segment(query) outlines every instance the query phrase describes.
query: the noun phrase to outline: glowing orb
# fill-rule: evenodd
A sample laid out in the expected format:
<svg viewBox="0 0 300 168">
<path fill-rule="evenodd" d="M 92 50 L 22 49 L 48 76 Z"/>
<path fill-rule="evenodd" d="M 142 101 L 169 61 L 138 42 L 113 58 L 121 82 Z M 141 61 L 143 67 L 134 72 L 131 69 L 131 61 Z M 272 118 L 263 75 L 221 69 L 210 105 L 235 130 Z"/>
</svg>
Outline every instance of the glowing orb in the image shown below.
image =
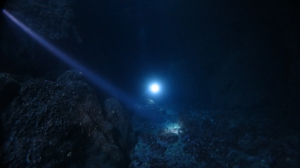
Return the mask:
<svg viewBox="0 0 300 168">
<path fill-rule="evenodd" d="M 158 84 L 152 84 L 152 86 L 151 84 L 149 88 L 151 92 L 155 93 L 159 92 L 160 88 Z"/>
</svg>

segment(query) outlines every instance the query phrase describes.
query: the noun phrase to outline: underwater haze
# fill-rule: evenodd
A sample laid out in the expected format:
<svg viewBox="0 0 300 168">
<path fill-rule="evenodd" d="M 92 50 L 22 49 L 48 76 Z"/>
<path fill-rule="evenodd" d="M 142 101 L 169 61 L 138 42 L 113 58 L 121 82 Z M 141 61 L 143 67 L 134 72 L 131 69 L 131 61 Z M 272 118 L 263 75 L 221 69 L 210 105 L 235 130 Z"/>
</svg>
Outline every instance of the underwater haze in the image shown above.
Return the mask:
<svg viewBox="0 0 300 168">
<path fill-rule="evenodd" d="M 227 0 L 101 0 L 50 0 L 7 0 L 1 2 L 0 27 L 0 167 L 14 168 L 20 167 L 127 168 L 300 168 L 300 3 L 296 0 L 283 1 L 277 0 L 247 0 L 243 1 Z"/>
</svg>

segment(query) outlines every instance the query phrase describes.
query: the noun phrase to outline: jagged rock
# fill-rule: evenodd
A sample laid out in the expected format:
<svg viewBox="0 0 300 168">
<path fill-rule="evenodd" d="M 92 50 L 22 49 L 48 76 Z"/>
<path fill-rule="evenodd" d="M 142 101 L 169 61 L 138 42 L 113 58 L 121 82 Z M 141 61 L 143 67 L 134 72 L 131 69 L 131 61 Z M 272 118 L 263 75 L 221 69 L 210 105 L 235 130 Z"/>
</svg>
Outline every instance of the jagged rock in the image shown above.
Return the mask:
<svg viewBox="0 0 300 168">
<path fill-rule="evenodd" d="M 168 148 L 158 143 L 153 143 L 152 145 L 151 143 L 150 149 L 153 153 L 154 152 L 155 155 L 162 155 L 167 149 Z"/>
<path fill-rule="evenodd" d="M 84 81 L 81 73 L 73 70 L 63 73 L 55 82 L 42 79 L 31 79 L 21 85 L 20 93 L 12 102 L 6 113 L 7 118 L 5 123 L 7 135 L 1 151 L 0 157 L 3 158 L 0 167 L 90 167 L 94 165 L 104 165 L 111 168 L 117 167 L 121 167 L 127 164 L 126 158 L 127 153 L 134 143 L 129 139 L 134 137 L 134 133 L 129 121 L 125 113 L 115 116 L 105 116 L 95 93 Z M 121 109 L 121 106 L 115 101 L 111 104 L 110 109 Z M 114 130 L 119 130 L 119 134 Z"/>
<path fill-rule="evenodd" d="M 111 98 L 105 101 L 105 110 L 107 117 L 108 121 L 113 124 L 113 125 L 116 129 L 115 132 L 118 136 L 117 142 L 123 149 L 128 150 L 131 148 L 132 148 L 136 141 L 136 136 L 134 132 L 133 133 L 133 128 L 128 117 L 123 109 L 123 108 L 119 102 L 115 99 Z"/>
<path fill-rule="evenodd" d="M 168 133 L 164 133 L 160 135 L 159 134 L 159 139 L 163 142 L 165 142 L 169 144 L 172 144 L 178 141 L 179 138 L 177 134 L 170 132 Z"/>
</svg>

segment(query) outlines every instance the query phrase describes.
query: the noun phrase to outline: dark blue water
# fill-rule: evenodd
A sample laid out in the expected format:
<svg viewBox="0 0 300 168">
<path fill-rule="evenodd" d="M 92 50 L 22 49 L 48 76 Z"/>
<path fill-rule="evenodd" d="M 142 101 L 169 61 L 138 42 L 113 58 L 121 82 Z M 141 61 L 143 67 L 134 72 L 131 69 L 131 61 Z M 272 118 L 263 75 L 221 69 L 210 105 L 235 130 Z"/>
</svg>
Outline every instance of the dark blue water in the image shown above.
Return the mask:
<svg viewBox="0 0 300 168">
<path fill-rule="evenodd" d="M 232 1 L 159 0 L 145 1 L 131 0 L 127 1 L 61 0 L 50 1 L 34 0 L 26 2 L 20 0 L 3 2 L 1 6 L 0 49 L 0 77 L 1 147 L 1 164 L 5 167 L 130 167 L 155 168 L 178 167 L 299 167 L 300 154 L 299 128 L 300 88 L 300 32 L 300 4 L 296 1 L 285 2 L 264 0 L 244 2 Z M 3 10 L 3 9 L 38 36 L 40 40 L 35 39 L 21 28 Z M 148 89 L 151 83 L 158 83 L 161 90 L 157 93 L 153 93 Z M 122 104 L 106 100 L 112 96 Z M 62 152 L 51 151 L 55 147 Z"/>
</svg>

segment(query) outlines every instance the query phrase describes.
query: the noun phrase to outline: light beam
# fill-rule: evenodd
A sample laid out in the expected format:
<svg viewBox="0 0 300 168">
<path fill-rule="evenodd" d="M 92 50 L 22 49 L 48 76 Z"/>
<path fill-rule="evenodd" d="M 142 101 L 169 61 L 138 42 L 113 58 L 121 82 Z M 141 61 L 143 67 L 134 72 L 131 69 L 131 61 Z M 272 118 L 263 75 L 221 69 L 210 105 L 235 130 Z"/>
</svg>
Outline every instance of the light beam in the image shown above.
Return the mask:
<svg viewBox="0 0 300 168">
<path fill-rule="evenodd" d="M 19 27 L 25 32 L 42 46 L 52 53 L 55 56 L 67 64 L 71 67 L 78 70 L 82 72 L 86 78 L 96 85 L 99 89 L 103 90 L 113 96 L 120 99 L 123 102 L 130 106 L 132 106 L 135 101 L 134 101 L 128 96 L 116 88 L 111 84 L 106 81 L 90 70 L 73 59 L 64 52 L 59 49 L 47 41 L 39 35 L 31 30 L 30 28 L 25 25 L 7 11 L 8 10 L 2 9 L 3 13 L 14 23 Z"/>
</svg>

